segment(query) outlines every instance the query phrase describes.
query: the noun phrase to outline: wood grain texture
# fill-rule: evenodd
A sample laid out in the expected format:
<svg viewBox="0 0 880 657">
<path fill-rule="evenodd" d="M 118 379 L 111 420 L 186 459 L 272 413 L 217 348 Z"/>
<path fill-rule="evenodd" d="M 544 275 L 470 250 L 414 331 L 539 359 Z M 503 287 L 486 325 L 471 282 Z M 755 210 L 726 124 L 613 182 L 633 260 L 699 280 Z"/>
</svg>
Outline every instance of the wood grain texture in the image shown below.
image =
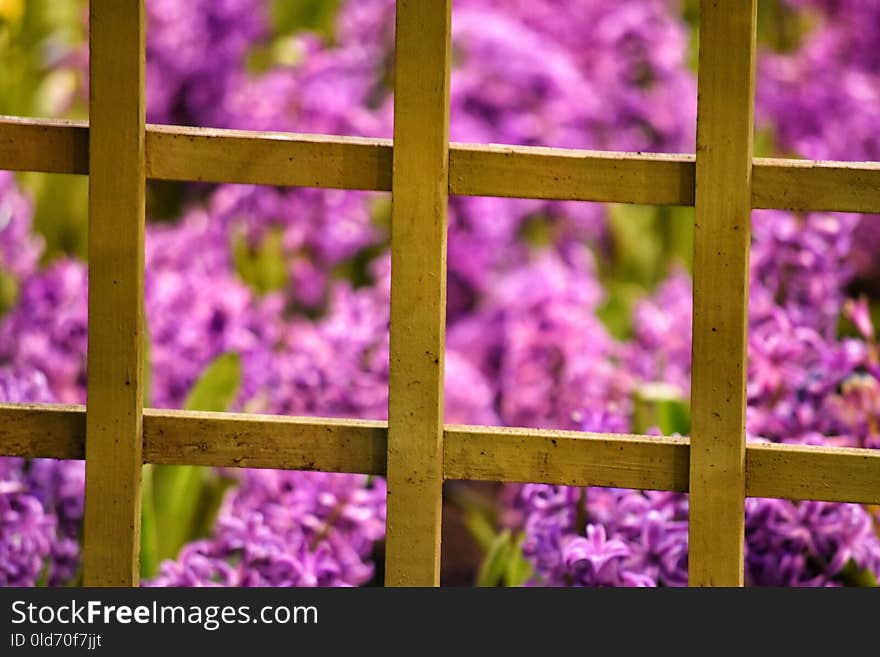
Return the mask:
<svg viewBox="0 0 880 657">
<path fill-rule="evenodd" d="M 612 202 L 668 205 L 694 205 L 694 156 L 688 155 L 625 153 L 498 145 L 452 144 L 450 152 L 450 193 L 461 195 Z"/>
<path fill-rule="evenodd" d="M 880 504 L 880 450 L 834 448 L 794 445 L 750 443 L 746 449 L 746 494 L 751 497 L 771 497 L 787 499 Z"/>
<path fill-rule="evenodd" d="M 29 171 L 69 174 L 89 174 L 89 128 L 87 122 L 13 117 L 0 117 L 0 170 Z"/>
<path fill-rule="evenodd" d="M 285 469 L 382 475 L 386 470 L 387 425 L 383 422 L 320 418 L 301 418 L 277 416 L 146 409 L 144 419 L 144 458 L 147 463 Z"/>
<path fill-rule="evenodd" d="M 391 191 L 392 140 L 305 134 L 261 132 L 160 125 L 146 126 L 146 174 L 148 179 Z M 626 153 L 518 146 L 451 143 L 449 152 L 450 194 L 691 206 L 694 202 L 695 156 L 688 154 Z M 826 161 L 774 158 L 753 158 L 752 207 L 790 210 L 880 213 L 880 163 Z M 0 117 L 0 169 L 72 174 L 88 174 L 88 122 Z"/>
<path fill-rule="evenodd" d="M 654 490 L 688 491 L 689 476 L 689 440 L 684 438 L 620 435 L 492 427 L 446 425 L 444 436 L 444 478 L 510 482 L 537 482 L 562 485 L 594 485 Z M 144 409 L 144 461 L 148 463 L 235 467 L 276 468 L 385 475 L 387 423 L 357 420 Z M 746 492 L 747 496 L 880 504 L 880 450 L 871 450 L 774 444 L 749 443 L 746 448 Z M 36 458 L 82 459 L 85 453 L 85 406 L 0 404 L 0 455 Z"/>
<path fill-rule="evenodd" d="M 381 475 L 385 473 L 387 423 L 358 420 L 183 411 L 144 408 L 142 457 L 145 463 L 231 467 L 272 468 Z M 81 459 L 85 456 L 86 410 L 83 405 L 60 405 L 0 404 L 0 455 L 33 458 Z"/>
<path fill-rule="evenodd" d="M 446 239 L 448 188 L 448 156 L 451 0 L 398 0 L 396 7 L 395 103 L 392 209 L 392 260 L 389 397 L 387 534 L 385 581 L 388 586 L 439 586 L 441 505 L 443 455 L 442 451 L 446 284 Z"/>
<path fill-rule="evenodd" d="M 583 486 L 590 485 L 655 490 L 687 491 L 688 485 L 689 446 L 686 438 L 653 437 L 491 427 L 457 426 L 451 425 L 446 428 L 444 443 L 444 474 L 447 479 L 479 480 Z"/>
<path fill-rule="evenodd" d="M 743 578 L 745 468 L 746 348 L 750 230 L 756 16 L 756 0 L 703 0 L 700 5 L 700 31 L 694 254 L 692 417 L 690 466 L 689 581 L 691 586 L 742 586 Z"/>
<path fill-rule="evenodd" d="M 83 459 L 85 455 L 86 416 L 84 405 L 10 404 L 0 404 L 0 456 L 10 456 L 31 458 Z"/>
<path fill-rule="evenodd" d="M 144 254 L 145 168 L 144 135 L 144 0 L 90 0 L 90 145 L 89 208 L 88 399 L 86 429 L 86 474 L 83 561 L 84 584 L 88 586 L 137 586 L 139 571 L 142 447 Z"/>
<path fill-rule="evenodd" d="M 755 158 L 753 172 L 752 199 L 753 207 L 808 211 L 880 212 L 880 162 L 835 162 L 789 159 Z"/>
<path fill-rule="evenodd" d="M 390 140 L 280 133 L 265 133 L 168 126 L 151 126 L 146 135 L 147 159 L 147 177 L 156 179 L 186 181 L 226 182 L 364 190 L 391 191 L 392 152 Z"/>
</svg>

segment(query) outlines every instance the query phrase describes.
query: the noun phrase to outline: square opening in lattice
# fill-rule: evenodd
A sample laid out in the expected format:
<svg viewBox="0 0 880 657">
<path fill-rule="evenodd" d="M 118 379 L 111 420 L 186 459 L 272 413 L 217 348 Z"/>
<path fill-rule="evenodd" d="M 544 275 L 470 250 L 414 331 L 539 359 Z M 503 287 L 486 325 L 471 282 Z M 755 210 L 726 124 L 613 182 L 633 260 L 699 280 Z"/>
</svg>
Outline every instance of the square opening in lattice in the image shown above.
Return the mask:
<svg viewBox="0 0 880 657">
<path fill-rule="evenodd" d="M 689 433 L 690 343 L 692 297 L 690 273 L 693 233 L 693 211 L 688 208 L 456 197 L 450 201 L 448 281 L 446 420 L 451 423 L 492 425 L 614 433 L 648 432 Z"/>
</svg>

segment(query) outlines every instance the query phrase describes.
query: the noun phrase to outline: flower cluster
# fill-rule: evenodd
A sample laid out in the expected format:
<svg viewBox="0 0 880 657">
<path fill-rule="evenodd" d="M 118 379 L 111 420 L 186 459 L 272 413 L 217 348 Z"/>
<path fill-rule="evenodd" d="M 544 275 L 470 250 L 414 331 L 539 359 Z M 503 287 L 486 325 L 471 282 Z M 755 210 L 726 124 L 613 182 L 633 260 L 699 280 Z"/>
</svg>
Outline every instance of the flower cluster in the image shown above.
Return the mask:
<svg viewBox="0 0 880 657">
<path fill-rule="evenodd" d="M 150 404 L 180 408 L 207 365 L 226 351 L 239 354 L 243 373 L 234 409 L 282 414 L 382 419 L 387 416 L 390 306 L 389 207 L 387 196 L 351 191 L 225 185 L 189 188 L 177 221 L 147 226 L 145 296 L 150 362 Z M 607 295 L 599 274 L 609 234 L 603 205 L 456 197 L 449 204 L 446 417 L 447 422 L 618 432 L 632 431 L 640 390 L 657 383 L 686 396 L 690 387 L 692 294 L 688 273 L 678 268 L 632 312 L 632 338 L 616 339 L 596 316 Z M 450 135 L 457 141 L 641 151 L 692 152 L 696 107 L 695 81 L 687 66 L 688 32 L 673 0 L 455 0 Z M 394 0 L 347 0 L 340 3 L 332 39 L 309 33 L 273 36 L 266 0 L 147 0 L 147 109 L 149 121 L 249 129 L 390 137 L 393 123 Z M 748 432 L 758 440 L 880 447 L 880 362 L 868 298 L 851 298 L 854 283 L 877 273 L 871 244 L 880 244 L 880 231 L 852 215 L 761 212 L 754 214 L 749 317 Z M 385 534 L 385 482 L 357 475 L 241 470 L 211 533 L 163 563 L 150 585 L 355 586 L 372 581 L 374 546 Z M 506 512 L 526 534 L 522 550 L 534 567 L 536 585 L 677 586 L 687 583 L 687 496 L 674 493 L 529 485 L 508 489 Z M 762 55 L 758 109 L 783 150 L 811 157 L 876 158 L 877 8 L 857 0 L 787 0 L 790 7 L 820 15 L 819 25 L 793 53 Z M 30 205 L 8 174 L 0 174 L 0 275 L 15 279 L 17 302 L 0 320 L 0 401 L 83 402 L 86 394 L 87 268 L 69 257 L 39 268 L 42 243 L 32 230 Z M 859 505 L 748 499 L 746 511 L 746 578 L 753 585 L 837 585 L 860 572 L 880 574 L 880 546 L 869 511 Z M 69 583 L 77 574 L 83 486 L 83 464 L 6 458 L 0 462 L 0 584 Z"/>
<path fill-rule="evenodd" d="M 83 510 L 84 464 L 79 461 L 60 461 L 49 459 L 36 459 L 29 461 L 20 458 L 2 457 L 0 461 L 0 586 L 34 586 L 39 580 L 51 585 L 60 585 L 70 582 L 76 575 L 79 563 L 79 540 Z M 51 403 L 54 399 L 45 376 L 41 371 L 23 366 L 0 366 L 0 403 Z"/>
<path fill-rule="evenodd" d="M 819 27 L 808 32 L 795 50 L 783 54 L 766 52 L 760 60 L 757 110 L 765 125 L 772 128 L 779 150 L 801 157 L 858 161 L 875 161 L 880 159 L 880 50 L 876 46 L 880 37 L 880 4 L 863 0 L 784 0 L 788 6 L 802 13 L 809 12 Z M 865 279 L 876 279 L 880 269 L 876 255 L 880 242 L 880 216 L 866 215 L 858 223 L 851 261 Z"/>
<path fill-rule="evenodd" d="M 42 239 L 32 231 L 33 210 L 30 202 L 17 186 L 14 176 L 8 172 L 0 172 L 0 277 L 4 274 L 11 275 L 17 278 L 25 277 L 33 272 L 42 251 Z"/>
<path fill-rule="evenodd" d="M 177 561 L 165 561 L 158 577 L 148 584 L 152 586 L 355 586 L 367 583 L 373 575 L 373 567 L 369 560 L 374 542 L 385 536 L 385 480 L 377 479 L 367 482 L 365 476 L 335 474 L 250 470 L 243 473 L 238 487 L 230 492 L 218 519 L 212 537 L 186 545 Z"/>
</svg>

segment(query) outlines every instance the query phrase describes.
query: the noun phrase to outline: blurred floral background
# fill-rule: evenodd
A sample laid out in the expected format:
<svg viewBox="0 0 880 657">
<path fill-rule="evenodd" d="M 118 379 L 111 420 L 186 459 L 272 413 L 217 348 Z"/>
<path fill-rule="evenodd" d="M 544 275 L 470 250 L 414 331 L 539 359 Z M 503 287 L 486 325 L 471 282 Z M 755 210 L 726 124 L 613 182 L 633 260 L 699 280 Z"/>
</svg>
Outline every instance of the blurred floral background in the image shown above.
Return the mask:
<svg viewBox="0 0 880 657">
<path fill-rule="evenodd" d="M 456 423 L 688 435 L 689 415 L 692 209 L 458 197 L 450 200 L 445 418 Z M 155 407 L 381 419 L 387 415 L 390 197 L 384 194 L 310 189 L 150 182 L 147 203 L 146 310 L 149 334 L 147 404 Z M 455 0 L 453 13 L 452 140 L 634 151 L 694 152 L 698 5 L 695 0 Z M 392 136 L 394 0 L 147 0 L 147 120 L 157 123 L 386 137 Z M 747 415 L 749 440 L 880 448 L 880 356 L 874 327 L 880 305 L 880 217 L 759 211 L 753 214 Z M 385 481 L 358 475 L 148 466 L 144 470 L 142 577 L 151 586 L 355 586 L 382 584 Z M 687 583 L 687 495 L 661 492 L 448 482 L 444 492 L 443 582 L 455 585 L 679 586 Z M 87 183 L 84 177 L 0 172 L 0 402 L 83 403 L 86 395 Z M 871 0 L 760 0 L 756 155 L 880 161 L 880 4 Z M 751 499 L 746 502 L 746 582 L 758 586 L 876 585 L 880 562 L 878 510 L 860 505 Z M 22 586 L 78 584 L 84 472 L 83 463 L 5 458 L 0 460 L 0 584 Z M 87 119 L 87 5 L 79 0 L 0 0 L 0 114 Z"/>
</svg>

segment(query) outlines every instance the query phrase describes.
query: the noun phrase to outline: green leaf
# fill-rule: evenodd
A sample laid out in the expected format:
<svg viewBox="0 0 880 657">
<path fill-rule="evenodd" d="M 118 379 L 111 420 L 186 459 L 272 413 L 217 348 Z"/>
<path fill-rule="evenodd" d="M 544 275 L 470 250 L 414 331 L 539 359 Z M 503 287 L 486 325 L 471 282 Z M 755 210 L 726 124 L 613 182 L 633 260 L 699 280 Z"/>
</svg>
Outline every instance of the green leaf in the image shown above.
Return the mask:
<svg viewBox="0 0 880 657">
<path fill-rule="evenodd" d="M 18 285 L 16 280 L 12 275 L 0 270 L 0 317 L 15 305 L 18 297 Z"/>
<path fill-rule="evenodd" d="M 511 534 L 509 530 L 504 530 L 496 536 L 491 544 L 478 573 L 476 585 L 480 587 L 493 587 L 500 586 L 507 567 L 511 545 Z"/>
<path fill-rule="evenodd" d="M 631 318 L 633 306 L 668 276 L 672 265 L 676 262 L 691 271 L 693 248 L 693 208 L 620 204 L 610 204 L 608 208 L 608 230 L 611 248 L 599 250 L 598 257 L 600 280 L 606 291 L 606 301 L 596 314 L 613 336 L 619 339 L 629 339 L 632 334 Z"/>
<path fill-rule="evenodd" d="M 533 568 L 531 564 L 524 556 L 522 550 L 522 546 L 525 540 L 525 532 L 520 532 L 514 537 L 503 579 L 505 587 L 519 587 L 526 583 L 533 575 Z"/>
<path fill-rule="evenodd" d="M 218 356 L 204 371 L 191 390 L 184 406 L 185 410 L 222 412 L 228 410 L 234 401 L 239 389 L 241 378 L 241 364 L 239 354 L 229 352 Z"/>
<path fill-rule="evenodd" d="M 873 572 L 867 568 L 859 568 L 853 559 L 850 559 L 838 575 L 837 577 L 845 586 L 862 587 L 878 587 L 878 581 Z"/>
<path fill-rule="evenodd" d="M 236 235 L 232 241 L 232 250 L 235 269 L 241 279 L 260 295 L 272 291 L 284 289 L 287 285 L 289 280 L 283 242 L 283 234 L 281 230 L 269 230 L 260 244 L 254 248 L 249 244 L 245 236 L 241 234 Z"/>
<path fill-rule="evenodd" d="M 144 580 L 157 575 L 160 561 L 158 538 L 158 532 L 153 485 L 153 471 L 156 466 L 148 464 L 143 467 L 142 475 L 141 528 L 140 561 L 140 575 Z"/>
<path fill-rule="evenodd" d="M 210 531 L 225 488 L 212 483 L 215 476 L 211 470 L 195 466 L 154 466 L 152 473 L 153 498 L 156 512 L 157 542 L 157 561 L 168 558 L 174 558 L 184 544 Z M 228 410 L 234 401 L 239 389 L 241 377 L 241 365 L 239 356 L 234 353 L 227 353 L 220 356 L 208 366 L 192 388 L 185 405 L 186 410 L 220 412 Z"/>
<path fill-rule="evenodd" d="M 477 509 L 471 508 L 466 510 L 464 518 L 465 525 L 475 540 L 483 551 L 488 552 L 496 539 L 496 535 L 494 527 L 491 522 L 484 513 Z"/>
<path fill-rule="evenodd" d="M 659 428 L 664 435 L 689 435 L 691 418 L 688 400 L 684 398 L 683 393 L 678 387 L 664 383 L 649 383 L 639 386 L 634 393 L 633 428 L 636 433 L 642 434 L 655 427 Z"/>
<path fill-rule="evenodd" d="M 332 33 L 335 19 L 340 0 L 298 0 L 294 2 L 287 0 L 273 0 L 271 7 L 271 14 L 273 25 L 278 33 L 287 33 L 305 30 L 317 31 L 329 37 Z"/>
<path fill-rule="evenodd" d="M 664 435 L 672 435 L 676 434 L 686 436 L 690 434 L 690 428 L 691 422 L 689 404 L 685 401 L 681 399 L 673 399 L 663 401 L 658 403 L 658 414 L 659 426 Z"/>
</svg>

